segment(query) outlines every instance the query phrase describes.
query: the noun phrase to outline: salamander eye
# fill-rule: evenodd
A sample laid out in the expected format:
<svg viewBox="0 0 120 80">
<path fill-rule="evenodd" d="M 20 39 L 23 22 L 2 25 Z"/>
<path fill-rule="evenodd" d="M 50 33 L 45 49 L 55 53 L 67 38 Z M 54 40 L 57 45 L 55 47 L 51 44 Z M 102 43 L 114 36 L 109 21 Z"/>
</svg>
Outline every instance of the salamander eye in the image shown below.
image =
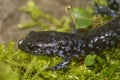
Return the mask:
<svg viewBox="0 0 120 80">
<path fill-rule="evenodd" d="M 27 48 L 31 51 L 33 51 L 37 48 L 35 46 L 31 44 L 27 44 Z"/>
</svg>

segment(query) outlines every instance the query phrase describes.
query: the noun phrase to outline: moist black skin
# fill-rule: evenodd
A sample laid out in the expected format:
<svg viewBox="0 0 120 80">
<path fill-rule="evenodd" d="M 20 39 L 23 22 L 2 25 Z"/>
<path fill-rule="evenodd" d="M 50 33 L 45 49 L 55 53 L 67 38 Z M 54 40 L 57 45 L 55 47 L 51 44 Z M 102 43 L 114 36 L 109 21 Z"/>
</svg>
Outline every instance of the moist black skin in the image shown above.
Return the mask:
<svg viewBox="0 0 120 80">
<path fill-rule="evenodd" d="M 103 25 L 93 30 L 87 32 L 83 34 L 75 33 L 69 33 L 53 31 L 48 31 L 36 32 L 32 31 L 24 38 L 19 41 L 18 46 L 21 50 L 27 53 L 37 55 L 54 56 L 59 56 L 63 58 L 63 61 L 59 63 L 55 66 L 50 69 L 52 70 L 56 70 L 61 69 L 65 67 L 70 63 L 73 58 L 77 58 L 81 57 L 86 58 L 84 57 L 88 54 L 100 54 L 102 51 L 110 49 L 119 45 L 120 41 L 120 14 L 119 16 L 114 18 L 110 21 Z"/>
<path fill-rule="evenodd" d="M 107 0 L 108 4 L 108 7 L 114 10 L 118 11 L 120 7 L 120 0 Z"/>
<path fill-rule="evenodd" d="M 107 0 L 108 6 L 101 5 L 95 2 L 94 7 L 93 5 L 94 13 L 94 14 L 103 16 L 106 15 L 110 17 L 113 17 L 119 14 L 120 10 L 120 0 Z"/>
</svg>

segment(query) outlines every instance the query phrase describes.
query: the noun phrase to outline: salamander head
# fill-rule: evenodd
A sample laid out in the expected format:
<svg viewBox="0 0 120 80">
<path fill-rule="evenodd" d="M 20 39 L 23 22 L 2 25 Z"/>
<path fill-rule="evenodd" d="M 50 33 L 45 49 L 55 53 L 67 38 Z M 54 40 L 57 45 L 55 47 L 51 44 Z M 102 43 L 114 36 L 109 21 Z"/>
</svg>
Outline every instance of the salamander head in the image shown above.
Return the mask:
<svg viewBox="0 0 120 80">
<path fill-rule="evenodd" d="M 53 54 L 52 50 L 53 52 L 53 47 L 54 49 L 57 44 L 58 37 L 56 32 L 52 31 L 37 32 L 32 31 L 30 32 L 29 33 L 25 38 L 21 39 L 18 43 L 18 47 L 23 51 L 27 53 L 29 53 L 37 55 L 51 55 L 52 52 Z"/>
</svg>

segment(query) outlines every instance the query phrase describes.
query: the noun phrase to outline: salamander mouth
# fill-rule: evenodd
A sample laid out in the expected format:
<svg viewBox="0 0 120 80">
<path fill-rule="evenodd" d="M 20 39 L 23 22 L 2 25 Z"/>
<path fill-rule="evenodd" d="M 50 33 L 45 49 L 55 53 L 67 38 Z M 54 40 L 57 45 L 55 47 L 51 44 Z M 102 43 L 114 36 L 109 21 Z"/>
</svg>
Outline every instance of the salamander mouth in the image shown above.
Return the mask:
<svg viewBox="0 0 120 80">
<path fill-rule="evenodd" d="M 36 55 L 40 55 L 40 49 L 35 49 L 37 48 L 33 45 L 29 43 L 26 44 L 24 41 L 26 40 L 24 38 L 18 41 L 18 48 L 23 51 L 23 52 L 32 54 Z"/>
<path fill-rule="evenodd" d="M 24 47 L 24 43 L 23 45 L 24 38 L 22 38 L 22 39 L 18 41 L 18 48 L 24 51 L 25 50 Z"/>
<path fill-rule="evenodd" d="M 22 44 L 24 39 L 23 37 L 20 41 L 19 39 L 18 46 Z"/>
</svg>

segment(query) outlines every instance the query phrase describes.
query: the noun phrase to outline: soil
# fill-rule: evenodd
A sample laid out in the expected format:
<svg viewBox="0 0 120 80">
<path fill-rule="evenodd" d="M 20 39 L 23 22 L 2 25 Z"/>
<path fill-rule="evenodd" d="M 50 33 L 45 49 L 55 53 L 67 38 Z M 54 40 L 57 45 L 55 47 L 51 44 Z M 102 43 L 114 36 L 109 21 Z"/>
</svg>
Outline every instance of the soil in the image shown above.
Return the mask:
<svg viewBox="0 0 120 80">
<path fill-rule="evenodd" d="M 18 10 L 19 7 L 25 5 L 26 5 L 27 1 L 28 0 L 0 0 L 0 44 L 6 43 L 10 41 L 11 40 L 15 41 L 17 45 L 18 40 L 23 36 L 25 36 L 25 34 L 26 34 L 31 30 L 35 30 L 31 28 L 32 29 L 25 29 L 23 30 L 18 28 L 17 25 L 20 23 L 25 22 L 30 20 L 29 16 L 28 16 L 24 13 Z M 35 0 L 37 6 L 38 4 L 43 10 L 44 11 L 47 13 L 49 13 L 53 15 L 54 17 L 58 18 L 64 15 L 66 15 L 65 8 L 65 7 L 69 5 L 74 7 L 83 6 L 84 6 L 84 7 L 89 5 L 90 4 L 90 0 Z"/>
</svg>

